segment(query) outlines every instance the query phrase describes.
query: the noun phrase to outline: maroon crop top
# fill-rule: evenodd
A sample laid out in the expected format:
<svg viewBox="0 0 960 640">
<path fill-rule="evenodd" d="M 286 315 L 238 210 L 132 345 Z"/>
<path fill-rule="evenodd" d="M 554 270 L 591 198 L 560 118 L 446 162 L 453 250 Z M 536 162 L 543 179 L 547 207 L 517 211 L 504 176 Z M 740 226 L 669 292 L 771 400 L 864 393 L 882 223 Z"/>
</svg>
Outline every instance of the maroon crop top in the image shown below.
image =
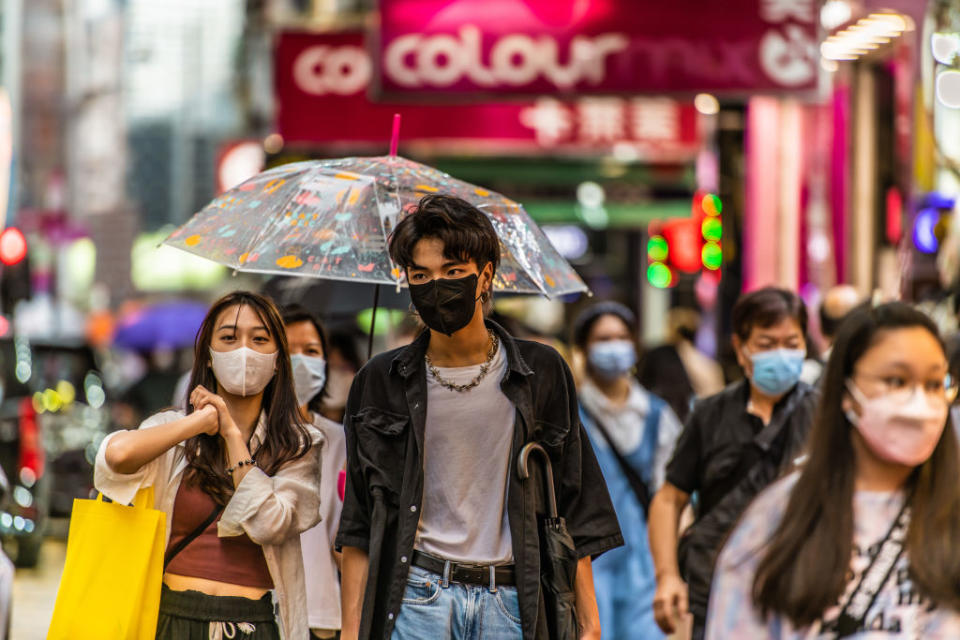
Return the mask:
<svg viewBox="0 0 960 640">
<path fill-rule="evenodd" d="M 252 541 L 246 534 L 222 538 L 217 535 L 217 520 L 175 556 L 166 569 L 168 573 L 211 580 L 243 586 L 272 589 L 274 585 L 261 546 Z M 214 507 L 214 500 L 197 486 L 190 486 L 185 479 L 180 485 L 174 504 L 172 530 L 168 550 L 188 535 L 208 518 Z"/>
</svg>

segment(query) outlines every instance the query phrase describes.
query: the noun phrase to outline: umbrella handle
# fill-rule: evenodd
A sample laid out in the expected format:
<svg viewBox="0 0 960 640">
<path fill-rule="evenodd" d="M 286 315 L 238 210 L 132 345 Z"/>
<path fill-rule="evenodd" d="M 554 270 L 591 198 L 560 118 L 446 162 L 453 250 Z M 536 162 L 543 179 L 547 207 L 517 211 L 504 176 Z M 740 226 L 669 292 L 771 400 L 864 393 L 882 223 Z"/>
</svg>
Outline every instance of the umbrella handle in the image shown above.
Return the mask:
<svg viewBox="0 0 960 640">
<path fill-rule="evenodd" d="M 401 120 L 401 113 L 395 113 L 393 117 L 392 126 L 392 130 L 389 154 L 391 156 L 396 156 L 398 151 L 399 136 Z"/>
<path fill-rule="evenodd" d="M 527 444 L 522 448 L 518 458 L 518 474 L 522 480 L 528 479 L 530 475 L 528 466 L 531 453 L 538 452 L 543 456 L 549 511 L 550 518 L 557 518 L 558 514 L 554 483 L 551 463 L 548 455 L 545 449 L 538 443 L 532 442 Z"/>
</svg>

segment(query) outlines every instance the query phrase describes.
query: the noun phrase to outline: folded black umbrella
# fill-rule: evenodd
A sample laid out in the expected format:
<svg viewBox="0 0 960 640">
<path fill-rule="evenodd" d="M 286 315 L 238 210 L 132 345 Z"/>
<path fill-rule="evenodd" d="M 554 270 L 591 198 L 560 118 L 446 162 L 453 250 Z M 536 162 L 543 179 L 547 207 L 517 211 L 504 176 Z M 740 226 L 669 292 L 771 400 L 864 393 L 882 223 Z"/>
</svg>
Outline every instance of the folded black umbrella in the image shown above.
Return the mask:
<svg viewBox="0 0 960 640">
<path fill-rule="evenodd" d="M 575 580 L 578 558 L 572 538 L 567 530 L 564 518 L 558 516 L 551 463 L 545 450 L 538 443 L 529 443 L 521 450 L 518 461 L 518 471 L 522 480 L 529 479 L 528 459 L 531 453 L 540 452 L 544 462 L 545 493 L 548 501 L 548 515 L 539 521 L 541 568 L 541 584 L 546 610 L 549 637 L 553 640 L 577 640 L 579 633 L 575 604 Z"/>
</svg>

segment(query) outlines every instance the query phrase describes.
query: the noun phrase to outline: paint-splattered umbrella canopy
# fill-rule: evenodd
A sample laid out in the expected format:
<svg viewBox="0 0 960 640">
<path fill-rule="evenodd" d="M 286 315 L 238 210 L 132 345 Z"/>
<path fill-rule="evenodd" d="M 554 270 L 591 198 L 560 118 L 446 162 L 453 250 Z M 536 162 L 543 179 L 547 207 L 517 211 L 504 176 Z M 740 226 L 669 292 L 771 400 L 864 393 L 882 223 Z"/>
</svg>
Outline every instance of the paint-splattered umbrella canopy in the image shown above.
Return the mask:
<svg viewBox="0 0 960 640">
<path fill-rule="evenodd" d="M 388 256 L 387 239 L 398 221 L 426 195 L 437 193 L 460 197 L 474 204 L 489 217 L 501 241 L 502 259 L 494 285 L 496 290 L 545 295 L 551 297 L 588 290 L 584 283 L 518 203 L 496 193 L 456 179 L 438 170 L 394 155 L 291 163 L 271 169 L 222 194 L 170 235 L 165 243 L 241 271 L 358 281 L 376 284 L 401 284 L 404 277 Z"/>
</svg>

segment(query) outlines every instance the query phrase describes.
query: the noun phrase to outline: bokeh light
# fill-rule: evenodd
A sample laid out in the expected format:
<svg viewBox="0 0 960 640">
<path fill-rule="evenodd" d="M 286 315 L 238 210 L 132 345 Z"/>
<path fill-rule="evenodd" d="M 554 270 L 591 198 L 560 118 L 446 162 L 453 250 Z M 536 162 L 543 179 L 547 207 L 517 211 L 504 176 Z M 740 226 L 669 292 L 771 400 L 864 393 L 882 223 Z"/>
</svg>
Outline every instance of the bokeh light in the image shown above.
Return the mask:
<svg viewBox="0 0 960 640">
<path fill-rule="evenodd" d="M 673 276 L 671 269 L 666 265 L 660 262 L 649 265 L 647 272 L 647 276 L 650 283 L 657 288 L 667 288 L 672 284 Z"/>
</svg>

